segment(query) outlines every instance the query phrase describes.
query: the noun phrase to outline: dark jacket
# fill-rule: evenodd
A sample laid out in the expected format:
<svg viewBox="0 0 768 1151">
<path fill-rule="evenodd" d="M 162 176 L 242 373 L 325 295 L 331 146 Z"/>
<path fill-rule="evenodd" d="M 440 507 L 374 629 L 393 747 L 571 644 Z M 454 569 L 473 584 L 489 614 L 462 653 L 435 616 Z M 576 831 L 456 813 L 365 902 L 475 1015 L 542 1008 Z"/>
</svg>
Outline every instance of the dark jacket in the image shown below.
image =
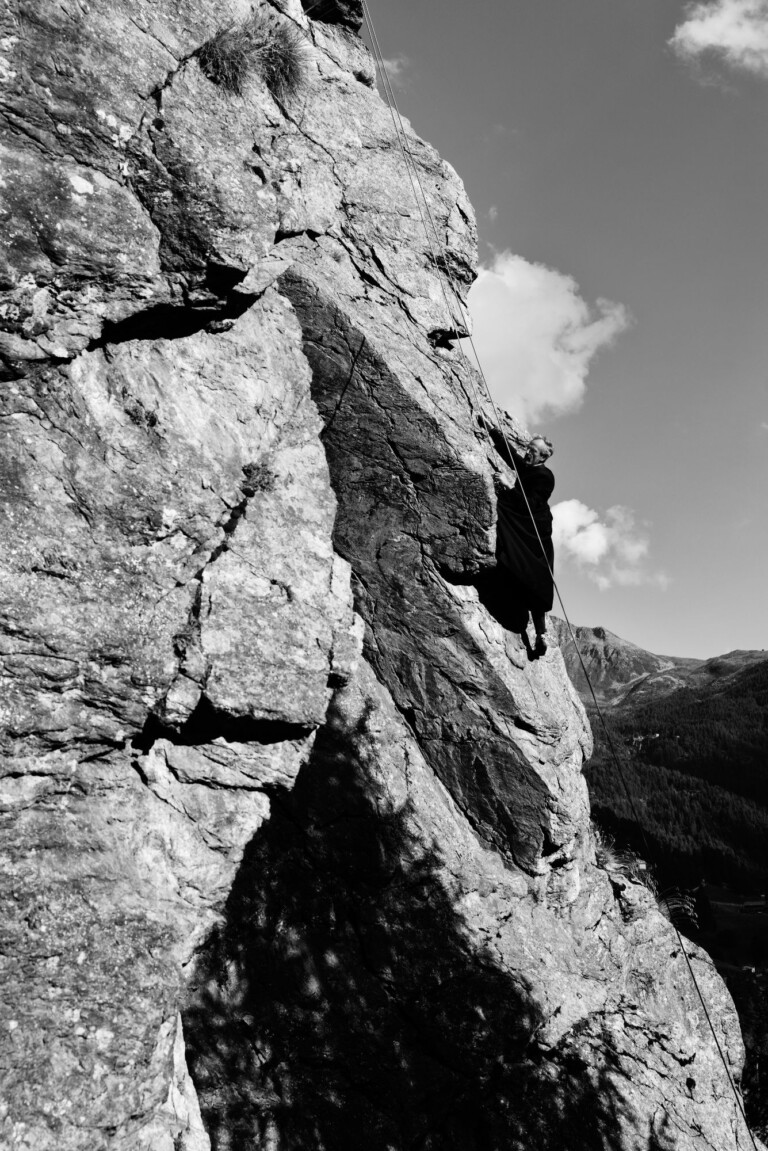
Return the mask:
<svg viewBox="0 0 768 1151">
<path fill-rule="evenodd" d="M 551 571 L 555 565 L 552 538 L 552 515 L 548 504 L 555 485 L 554 473 L 545 465 L 531 465 L 515 453 L 512 461 L 503 438 L 498 431 L 492 433 L 494 445 L 504 459 L 515 468 L 518 480 L 513 489 L 502 488 L 498 494 L 497 554 L 499 561 L 510 574 L 526 600 L 526 606 L 533 612 L 551 611 L 553 604 L 553 582 Z"/>
</svg>

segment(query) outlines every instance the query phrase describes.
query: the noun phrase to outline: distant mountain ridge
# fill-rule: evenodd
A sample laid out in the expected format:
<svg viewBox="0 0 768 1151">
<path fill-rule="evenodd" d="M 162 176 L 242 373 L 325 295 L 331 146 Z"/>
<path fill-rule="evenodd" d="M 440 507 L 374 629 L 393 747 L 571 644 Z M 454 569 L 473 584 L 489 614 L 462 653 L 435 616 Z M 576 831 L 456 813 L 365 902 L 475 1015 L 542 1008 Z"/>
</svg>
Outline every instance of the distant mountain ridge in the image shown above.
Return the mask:
<svg viewBox="0 0 768 1151">
<path fill-rule="evenodd" d="M 558 617 L 550 616 L 550 627 L 562 652 L 570 678 L 586 703 L 592 700 L 582 666 L 583 661 L 599 703 L 614 708 L 630 702 L 635 703 L 662 696 L 683 687 L 704 688 L 716 683 L 725 684 L 749 666 L 768 660 L 768 650 L 737 650 L 707 659 L 659 655 L 648 651 L 600 626 L 594 627 L 579 626 L 573 628 L 581 657 L 577 654 L 566 623 Z"/>
</svg>

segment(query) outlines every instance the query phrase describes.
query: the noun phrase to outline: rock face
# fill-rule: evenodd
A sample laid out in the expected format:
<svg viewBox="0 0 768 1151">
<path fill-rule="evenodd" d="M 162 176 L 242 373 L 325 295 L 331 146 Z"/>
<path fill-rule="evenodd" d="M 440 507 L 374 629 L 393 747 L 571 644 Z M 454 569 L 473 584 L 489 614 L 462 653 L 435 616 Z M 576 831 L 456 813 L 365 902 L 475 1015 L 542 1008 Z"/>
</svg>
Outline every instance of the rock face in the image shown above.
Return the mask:
<svg viewBox="0 0 768 1151">
<path fill-rule="evenodd" d="M 475 273 L 473 214 L 455 173 L 405 126 L 437 229 L 438 260 L 424 234 L 388 112 L 376 93 L 355 2 L 274 5 L 306 37 L 306 87 L 279 104 L 256 75 L 238 98 L 205 77 L 195 54 L 219 26 L 216 4 L 17 3 L 7 7 L 3 32 L 2 397 L 3 570 L 0 657 L 2 661 L 0 1133 L 4 1145 L 29 1151 L 181 1151 L 360 1147 L 701 1149 L 750 1146 L 674 933 L 645 889 L 596 868 L 581 763 L 591 744 L 584 714 L 557 649 L 532 662 L 526 638 L 505 628 L 495 561 L 495 483 L 514 481 L 477 428 L 477 381 L 451 339 L 465 321 L 445 311 L 444 276 L 463 297 Z M 705 953 L 688 948 L 734 1077 L 743 1052 L 733 1008 Z M 246 19 L 251 6 L 234 2 L 231 19 Z"/>
<path fill-rule="evenodd" d="M 315 21 L 321 21 L 333 24 L 345 25 L 359 31 L 363 21 L 363 9 L 362 0 L 302 0 L 303 10 Z"/>
</svg>

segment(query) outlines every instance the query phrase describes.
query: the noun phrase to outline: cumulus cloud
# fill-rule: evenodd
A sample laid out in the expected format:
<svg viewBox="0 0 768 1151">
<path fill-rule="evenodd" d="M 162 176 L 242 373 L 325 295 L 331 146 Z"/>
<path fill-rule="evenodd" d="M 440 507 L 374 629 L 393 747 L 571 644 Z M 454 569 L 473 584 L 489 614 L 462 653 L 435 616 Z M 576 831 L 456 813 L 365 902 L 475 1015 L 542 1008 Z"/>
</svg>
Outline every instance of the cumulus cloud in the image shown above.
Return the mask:
<svg viewBox="0 0 768 1151">
<path fill-rule="evenodd" d="M 501 122 L 496 122 L 486 127 L 483 132 L 482 137 L 483 142 L 487 144 L 492 143 L 497 141 L 499 137 L 503 136 L 508 132 L 507 125 Z M 516 129 L 512 132 L 516 135 Z"/>
<path fill-rule="evenodd" d="M 576 409 L 583 400 L 590 363 L 599 350 L 611 344 L 629 324 L 628 313 L 622 305 L 600 298 L 592 309 L 579 294 L 578 284 L 569 276 L 506 251 L 495 255 L 491 263 L 482 267 L 468 298 L 473 321 L 475 343 L 494 396 L 518 418 L 531 421 L 546 411 L 556 414 Z"/>
<path fill-rule="evenodd" d="M 670 582 L 664 573 L 652 570 L 649 560 L 650 544 L 646 525 L 638 524 L 634 513 L 631 509 L 618 505 L 608 508 L 603 517 L 596 511 L 577 499 L 569 499 L 553 506 L 553 539 L 558 559 L 572 562 L 603 590 L 616 586 L 633 586 L 651 584 L 664 588 Z"/>
<path fill-rule="evenodd" d="M 410 64 L 410 60 L 405 55 L 400 55 L 390 58 L 383 58 L 383 64 L 390 82 L 394 85 L 401 81 Z"/>
<path fill-rule="evenodd" d="M 707 0 L 690 4 L 684 22 L 677 27 L 670 42 L 674 50 L 684 59 L 696 60 L 709 55 L 718 57 L 733 67 L 768 78 L 768 0 Z"/>
</svg>

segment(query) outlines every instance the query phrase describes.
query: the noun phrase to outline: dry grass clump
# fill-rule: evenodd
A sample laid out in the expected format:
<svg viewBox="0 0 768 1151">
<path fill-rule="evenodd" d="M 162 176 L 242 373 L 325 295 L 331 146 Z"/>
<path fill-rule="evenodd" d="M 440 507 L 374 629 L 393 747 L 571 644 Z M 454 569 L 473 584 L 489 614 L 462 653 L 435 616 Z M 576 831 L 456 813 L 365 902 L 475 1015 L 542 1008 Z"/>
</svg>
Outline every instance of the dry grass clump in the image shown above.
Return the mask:
<svg viewBox="0 0 768 1151">
<path fill-rule="evenodd" d="M 651 892 L 662 915 L 681 931 L 690 932 L 698 927 L 695 899 L 690 892 L 674 887 L 661 892 L 656 879 L 646 863 L 632 849 L 620 849 L 608 833 L 593 825 L 597 865 L 611 875 L 618 876 L 630 882 L 642 884 Z"/>
<path fill-rule="evenodd" d="M 249 80 L 254 74 L 258 75 L 277 99 L 284 101 L 300 92 L 306 84 L 307 76 L 305 39 L 299 29 L 266 9 L 260 7 L 245 22 L 222 27 L 198 50 L 197 57 L 201 69 L 210 80 L 228 92 L 242 96 Z"/>
<path fill-rule="evenodd" d="M 617 874 L 630 881 L 639 882 L 644 882 L 644 863 L 635 853 L 628 849 L 622 849 L 617 846 L 612 836 L 597 826 L 593 826 L 597 866 L 613 874 Z"/>
<path fill-rule="evenodd" d="M 673 888 L 662 894 L 657 894 L 657 904 L 662 914 L 682 932 L 689 933 L 698 929 L 699 924 L 695 898 L 690 892 L 677 888 Z"/>
</svg>

